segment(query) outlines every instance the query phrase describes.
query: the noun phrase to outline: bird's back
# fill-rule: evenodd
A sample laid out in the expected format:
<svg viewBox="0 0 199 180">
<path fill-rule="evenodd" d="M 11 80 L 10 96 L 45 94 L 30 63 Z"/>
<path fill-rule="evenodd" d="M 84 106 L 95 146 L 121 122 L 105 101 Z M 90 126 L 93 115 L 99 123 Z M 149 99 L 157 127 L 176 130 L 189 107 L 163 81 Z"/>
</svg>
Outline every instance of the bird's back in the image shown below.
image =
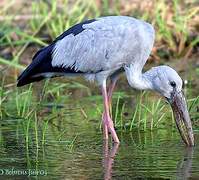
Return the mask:
<svg viewBox="0 0 199 180">
<path fill-rule="evenodd" d="M 75 36 L 71 34 L 71 35 L 64 37 L 63 39 L 56 43 L 53 53 L 53 57 L 52 62 L 53 66 L 62 66 L 66 67 L 70 66 L 74 66 L 76 70 L 79 70 L 85 72 L 98 72 L 102 70 L 107 70 L 122 66 L 123 64 L 127 64 L 145 61 L 144 65 L 153 45 L 154 35 L 154 31 L 151 25 L 143 21 L 138 20 L 134 18 L 122 16 L 110 16 L 96 19 L 94 22 L 83 25 L 84 30 L 79 34 Z"/>
<path fill-rule="evenodd" d="M 131 17 L 121 16 L 109 16 L 95 19 L 74 26 L 57 38 L 52 44 L 38 52 L 32 64 L 44 64 L 43 70 L 46 74 L 45 63 L 48 64 L 48 68 L 51 73 L 53 73 L 53 69 L 56 69 L 56 72 L 60 72 L 67 73 L 67 71 L 75 73 L 80 72 L 86 74 L 94 74 L 106 71 L 112 74 L 112 70 L 119 69 L 125 64 L 135 64 L 142 68 L 146 62 L 152 48 L 154 39 L 154 30 L 151 25 L 143 21 Z M 29 76 L 35 67 L 40 70 L 36 74 L 42 74 L 42 69 L 37 65 L 29 68 Z M 44 53 L 44 56 L 40 55 Z"/>
</svg>

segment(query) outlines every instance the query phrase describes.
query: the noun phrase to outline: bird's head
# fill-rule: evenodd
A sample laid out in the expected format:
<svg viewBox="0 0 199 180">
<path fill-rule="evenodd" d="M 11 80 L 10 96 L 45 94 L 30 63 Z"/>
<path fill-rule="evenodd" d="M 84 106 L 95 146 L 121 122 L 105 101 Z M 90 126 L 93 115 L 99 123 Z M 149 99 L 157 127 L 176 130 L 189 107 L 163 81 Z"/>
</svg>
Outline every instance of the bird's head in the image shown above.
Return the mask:
<svg viewBox="0 0 199 180">
<path fill-rule="evenodd" d="M 187 145 L 189 146 L 193 146 L 194 144 L 194 139 L 191 122 L 187 108 L 187 106 L 185 98 L 182 89 L 182 80 L 178 74 L 175 70 L 168 66 L 161 66 L 157 67 L 153 67 L 149 72 L 152 71 L 153 76 L 152 81 L 152 85 L 153 89 L 159 93 L 167 99 L 171 106 L 173 111 L 177 126 L 182 138 Z"/>
<path fill-rule="evenodd" d="M 182 90 L 182 80 L 181 78 L 175 70 L 168 66 L 160 66 L 150 69 L 154 72 L 155 71 L 155 73 L 154 74 L 153 72 L 153 77 L 152 81 L 153 89 L 159 93 L 170 101 L 172 101 L 172 94 L 175 92 L 181 92 Z"/>
</svg>

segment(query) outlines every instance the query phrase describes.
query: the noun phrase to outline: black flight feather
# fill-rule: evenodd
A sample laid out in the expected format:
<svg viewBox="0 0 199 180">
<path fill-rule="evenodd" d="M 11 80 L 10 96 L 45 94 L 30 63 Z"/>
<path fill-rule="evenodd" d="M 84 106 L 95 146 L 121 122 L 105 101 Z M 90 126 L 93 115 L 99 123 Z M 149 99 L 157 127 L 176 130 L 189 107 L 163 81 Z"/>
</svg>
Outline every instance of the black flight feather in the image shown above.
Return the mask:
<svg viewBox="0 0 199 180">
<path fill-rule="evenodd" d="M 22 86 L 33 82 L 42 80 L 42 79 L 46 78 L 45 73 L 57 73 L 61 74 L 68 73 L 83 73 L 79 71 L 75 71 L 74 67 L 62 68 L 64 67 L 53 67 L 51 63 L 52 61 L 52 57 L 51 57 L 55 43 L 70 34 L 76 35 L 80 33 L 84 30 L 83 27 L 84 23 L 85 24 L 91 23 L 97 20 L 93 19 L 92 20 L 88 20 L 81 23 L 75 25 L 67 30 L 59 36 L 48 46 L 41 49 L 34 55 L 32 63 L 26 68 L 18 78 L 18 81 L 17 86 Z"/>
</svg>

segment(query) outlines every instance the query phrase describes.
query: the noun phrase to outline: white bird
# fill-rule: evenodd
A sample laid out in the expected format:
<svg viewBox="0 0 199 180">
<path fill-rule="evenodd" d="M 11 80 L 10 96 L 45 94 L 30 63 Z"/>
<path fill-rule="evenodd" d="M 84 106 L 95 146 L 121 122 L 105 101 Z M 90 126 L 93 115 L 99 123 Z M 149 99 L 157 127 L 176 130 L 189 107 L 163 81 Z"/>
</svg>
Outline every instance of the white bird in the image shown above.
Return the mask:
<svg viewBox="0 0 199 180">
<path fill-rule="evenodd" d="M 50 45 L 39 50 L 35 55 L 32 62 L 18 78 L 18 82 L 17 86 L 21 86 L 36 81 L 57 76 L 78 75 L 82 75 L 87 79 L 91 81 L 96 81 L 102 89 L 102 93 L 104 102 L 103 125 L 104 138 L 108 140 L 108 132 L 110 132 L 114 142 L 119 143 L 119 140 L 115 131 L 113 122 L 110 115 L 110 103 L 113 90 L 120 73 L 124 71 L 131 87 L 140 90 L 153 90 L 159 93 L 163 96 L 167 98 L 171 105 L 176 119 L 176 124 L 185 143 L 190 146 L 194 146 L 194 140 L 191 122 L 189 116 L 185 99 L 182 92 L 182 80 L 175 70 L 167 66 L 161 66 L 155 67 L 144 73 L 141 72 L 150 54 L 154 43 L 155 33 L 153 26 L 147 22 L 130 17 L 124 16 L 107 16 L 85 21 L 75 25 L 56 38 Z M 107 88 L 107 80 L 110 79 L 110 84 Z"/>
</svg>

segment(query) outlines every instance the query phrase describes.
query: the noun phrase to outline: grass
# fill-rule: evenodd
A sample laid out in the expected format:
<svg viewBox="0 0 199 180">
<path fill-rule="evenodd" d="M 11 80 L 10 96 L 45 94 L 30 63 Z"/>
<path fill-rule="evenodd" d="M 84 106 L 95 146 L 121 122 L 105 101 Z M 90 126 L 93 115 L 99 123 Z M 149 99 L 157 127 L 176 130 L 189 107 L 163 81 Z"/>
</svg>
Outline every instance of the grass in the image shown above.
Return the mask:
<svg viewBox="0 0 199 180">
<path fill-rule="evenodd" d="M 171 117 L 172 116 L 166 117 L 166 112 L 170 111 L 168 107 L 166 107 L 165 103 L 161 98 L 159 99 L 155 98 L 151 100 L 149 93 L 144 91 L 137 97 L 135 101 L 135 105 L 133 113 L 127 113 L 129 114 L 127 118 L 126 116 L 126 121 L 124 115 L 126 111 L 125 103 L 123 103 L 119 108 L 120 100 L 122 97 L 118 96 L 117 102 L 116 104 L 114 118 L 115 116 L 115 124 L 117 128 L 123 129 L 127 131 L 133 131 L 135 128 L 142 129 L 145 131 L 149 129 L 152 130 L 155 128 L 158 128 L 162 126 L 162 121 L 166 121 L 167 119 Z"/>
<path fill-rule="evenodd" d="M 61 89 L 63 90 L 66 87 L 60 85 L 60 89 L 54 92 L 49 90 L 48 88 L 43 92 L 43 96 L 40 100 L 41 104 L 34 101 L 39 98 L 33 97 L 32 85 L 25 91 L 20 93 L 17 91 L 11 93 L 15 94 L 15 102 L 14 107 L 9 105 L 6 101 L 2 101 L 0 108 L 1 115 L 1 119 L 4 119 L 6 117 L 10 117 L 15 118 L 17 113 L 18 118 L 23 118 L 25 140 L 27 144 L 29 140 L 30 129 L 34 126 L 37 145 L 38 147 L 38 118 L 41 119 L 42 117 L 41 124 L 41 132 L 42 134 L 40 139 L 43 146 L 46 142 L 46 138 L 48 137 L 48 129 L 52 126 L 48 122 L 57 117 L 66 116 L 62 114 L 65 110 L 65 107 L 63 110 L 57 108 L 62 104 L 67 103 L 68 98 L 71 99 L 71 97 L 66 98 L 62 95 L 65 93 L 60 93 Z M 132 131 L 137 128 L 144 130 L 151 130 L 159 128 L 164 127 L 165 122 L 169 119 L 173 119 L 171 110 L 169 108 L 162 99 L 150 98 L 149 94 L 144 92 L 140 94 L 137 98 L 135 104 L 136 104 L 132 113 L 132 106 L 127 106 L 127 102 L 122 100 L 127 96 L 117 95 L 116 106 L 113 106 L 114 111 L 113 111 L 115 122 L 116 127 L 122 131 Z M 198 117 L 197 106 L 198 108 L 198 101 L 199 97 L 195 98 L 189 100 L 189 110 L 191 114 L 194 121 L 197 121 Z M 87 116 L 79 115 L 88 119 L 95 118 L 93 115 L 95 109 L 92 108 L 92 105 L 88 105 L 89 110 L 84 111 Z M 100 111 L 96 117 L 101 122 L 102 103 L 101 98 L 95 102 L 97 107 Z M 51 102 L 45 101 L 51 96 L 53 102 L 51 111 L 46 113 L 41 114 L 42 110 L 47 106 L 51 106 Z M 127 111 L 129 113 L 128 117 L 124 116 Z M 2 99 L 9 99 L 3 96 Z M 10 101 L 13 103 L 13 101 L 9 100 Z M 83 105 L 79 105 L 80 107 Z M 8 95 L 11 96 L 11 94 Z M 80 111 L 80 109 L 77 110 Z M 171 123 L 173 122 L 169 121 Z"/>
<path fill-rule="evenodd" d="M 167 46 L 172 54 L 174 54 L 178 57 L 183 56 L 183 55 L 187 57 L 190 50 L 189 49 L 194 47 L 198 42 L 198 38 L 192 40 L 188 46 L 186 44 L 189 40 L 190 37 L 189 30 L 190 27 L 189 24 L 193 17 L 197 14 L 199 10 L 198 7 L 187 8 L 186 7 L 184 11 L 179 11 L 180 7 L 180 1 L 176 0 L 174 0 L 172 4 L 173 5 L 171 10 L 173 11 L 172 18 L 172 19 L 169 26 L 168 24 L 168 20 L 167 22 L 166 19 L 169 13 L 168 14 L 167 2 L 165 1 L 161 1 L 158 5 L 155 11 L 155 17 L 156 15 L 155 21 L 156 27 L 157 25 L 157 30 L 158 38 L 166 43 L 164 46 Z"/>
<path fill-rule="evenodd" d="M 3 100 L 5 98 L 7 102 L 2 102 L 0 108 L 1 116 L 0 118 L 2 123 L 7 122 L 7 119 L 11 119 L 16 120 L 17 127 L 13 126 L 14 127 L 13 131 L 16 131 L 17 137 L 19 139 L 23 139 L 27 150 L 30 148 L 38 150 L 39 149 L 47 144 L 60 144 L 70 151 L 72 151 L 77 135 L 76 135 L 70 140 L 62 140 L 66 137 L 65 130 L 61 131 L 57 131 L 58 135 L 54 136 L 54 135 L 49 139 L 49 133 L 50 129 L 54 126 L 56 127 L 56 123 L 52 122 L 55 120 L 56 122 L 57 117 L 60 116 L 61 112 L 57 110 L 57 108 L 52 107 L 49 116 L 48 111 L 42 115 L 42 111 L 46 109 L 43 105 L 43 101 L 48 98 L 50 94 L 48 94 L 48 89 L 44 92 L 43 97 L 37 103 L 35 100 L 35 95 L 33 95 L 33 89 L 31 84 L 28 89 L 22 93 L 17 90 L 13 90 L 12 92 L 9 92 L 9 98 L 3 96 Z M 13 127 L 8 124 L 5 125 L 9 128 Z M 10 99 L 15 99 L 10 103 Z M 45 101 L 44 103 L 45 106 Z"/>
</svg>

